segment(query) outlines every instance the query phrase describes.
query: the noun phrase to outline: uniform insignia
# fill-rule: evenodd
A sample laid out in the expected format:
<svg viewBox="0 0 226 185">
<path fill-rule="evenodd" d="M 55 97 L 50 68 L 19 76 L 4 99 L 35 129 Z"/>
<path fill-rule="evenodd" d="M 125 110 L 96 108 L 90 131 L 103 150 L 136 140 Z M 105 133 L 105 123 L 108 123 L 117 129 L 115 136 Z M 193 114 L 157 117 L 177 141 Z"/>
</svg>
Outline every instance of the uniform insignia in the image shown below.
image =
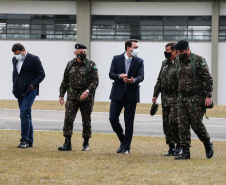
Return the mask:
<svg viewBox="0 0 226 185">
<path fill-rule="evenodd" d="M 97 66 L 96 65 L 92 66 L 95 68 L 93 69 L 97 69 Z"/>
<path fill-rule="evenodd" d="M 201 66 L 206 66 L 207 65 L 205 61 L 204 60 L 201 64 Z"/>
</svg>

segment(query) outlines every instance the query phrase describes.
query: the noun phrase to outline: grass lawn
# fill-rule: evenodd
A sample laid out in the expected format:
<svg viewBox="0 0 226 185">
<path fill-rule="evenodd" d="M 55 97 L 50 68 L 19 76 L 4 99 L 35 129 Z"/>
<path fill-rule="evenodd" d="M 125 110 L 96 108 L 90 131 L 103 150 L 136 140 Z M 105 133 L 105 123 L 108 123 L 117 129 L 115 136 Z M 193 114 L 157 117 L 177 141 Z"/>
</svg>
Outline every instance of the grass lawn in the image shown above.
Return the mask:
<svg viewBox="0 0 226 185">
<path fill-rule="evenodd" d="M 90 141 L 90 146 L 91 150 L 88 152 L 81 152 L 82 141 L 81 133 L 74 133 L 72 140 L 72 151 L 68 152 L 61 152 L 56 149 L 63 143 L 63 137 L 61 132 L 52 132 L 34 131 L 35 140 L 34 147 L 25 149 L 16 148 L 20 137 L 20 131 L 16 131 L 0 130 L 0 184 L 179 184 L 189 184 L 193 185 L 214 184 L 225 184 L 226 180 L 226 142 L 214 141 L 215 155 L 210 159 L 205 158 L 204 145 L 198 140 L 192 140 L 191 155 L 191 160 L 176 161 L 173 157 L 164 157 L 161 155 L 167 151 L 164 138 L 152 137 L 134 136 L 131 150 L 131 154 L 127 155 L 121 154 L 117 154 L 116 151 L 119 145 L 115 134 L 94 134 Z"/>
<path fill-rule="evenodd" d="M 64 111 L 65 109 L 65 107 L 61 105 L 60 105 L 58 101 L 35 101 L 33 107 L 32 106 L 33 109 L 48 110 L 60 110 Z M 213 109 L 208 109 L 207 112 L 207 116 L 210 117 L 221 117 L 226 118 L 226 106 L 219 105 L 215 105 Z M 107 112 L 109 111 L 110 103 L 108 102 L 95 102 L 93 110 L 93 112 Z M 16 100 L 0 100 L 0 108 L 11 109 L 18 109 L 18 104 Z M 139 114 L 150 114 L 150 112 L 151 104 L 138 103 L 137 106 L 136 113 Z M 157 115 L 161 115 L 162 113 L 162 109 L 160 104 L 157 114 L 156 112 Z"/>
</svg>

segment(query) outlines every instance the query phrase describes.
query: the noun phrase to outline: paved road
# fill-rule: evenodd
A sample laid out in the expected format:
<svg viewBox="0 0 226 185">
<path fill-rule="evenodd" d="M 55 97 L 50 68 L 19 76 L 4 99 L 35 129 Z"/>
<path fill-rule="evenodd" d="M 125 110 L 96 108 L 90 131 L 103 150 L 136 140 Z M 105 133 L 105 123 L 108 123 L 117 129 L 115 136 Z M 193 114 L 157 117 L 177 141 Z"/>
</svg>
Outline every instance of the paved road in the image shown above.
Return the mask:
<svg viewBox="0 0 226 185">
<path fill-rule="evenodd" d="M 62 131 L 64 116 L 64 111 L 52 111 L 32 110 L 34 130 L 45 130 L 58 131 Z M 141 114 L 137 114 L 135 117 L 134 133 L 135 135 L 156 136 L 164 137 L 162 126 L 162 116 L 153 116 Z M 208 131 L 210 134 L 212 140 L 226 141 L 226 118 L 210 118 L 208 121 L 205 117 L 204 122 Z M 5 109 L 0 109 L 0 129 L 7 129 L 20 130 L 20 125 L 19 110 Z M 108 119 L 109 115 L 108 113 L 102 113 L 92 112 L 92 129 L 93 133 L 113 133 L 111 126 Z M 74 132 L 82 132 L 82 121 L 80 112 L 79 111 L 74 124 Z M 192 131 L 192 138 L 197 138 L 197 137 Z M 123 115 L 121 115 L 119 120 L 123 121 Z"/>
</svg>

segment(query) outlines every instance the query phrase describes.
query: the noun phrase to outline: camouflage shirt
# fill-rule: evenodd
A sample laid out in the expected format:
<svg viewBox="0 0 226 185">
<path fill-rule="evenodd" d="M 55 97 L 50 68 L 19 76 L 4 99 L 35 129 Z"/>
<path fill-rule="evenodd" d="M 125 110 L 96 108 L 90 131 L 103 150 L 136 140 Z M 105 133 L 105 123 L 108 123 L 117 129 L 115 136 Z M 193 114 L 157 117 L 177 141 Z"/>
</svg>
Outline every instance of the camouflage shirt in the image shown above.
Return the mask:
<svg viewBox="0 0 226 185">
<path fill-rule="evenodd" d="M 179 86 L 178 87 L 179 91 L 187 93 L 190 93 L 198 91 L 201 92 L 205 92 L 206 96 L 212 96 L 213 86 L 213 80 L 211 75 L 207 64 L 204 58 L 200 56 L 195 54 L 195 67 L 194 67 L 196 83 L 196 87 L 194 86 L 194 82 L 193 73 L 191 65 L 191 54 L 188 60 L 186 61 L 181 60 L 178 69 L 178 73 L 177 75 L 179 80 L 178 82 Z M 177 59 L 179 60 L 179 56 Z"/>
<path fill-rule="evenodd" d="M 162 63 L 161 69 L 159 75 L 157 79 L 157 82 L 154 88 L 154 92 L 153 97 L 158 97 L 161 91 L 162 106 L 168 106 L 172 104 L 177 104 L 177 95 L 178 85 L 176 69 L 176 65 L 174 61 L 174 60 L 165 59 Z"/>
<path fill-rule="evenodd" d="M 93 61 L 87 59 L 80 63 L 75 59 L 74 59 L 70 61 L 69 61 L 64 72 L 64 76 L 60 87 L 60 97 L 64 97 L 64 95 L 67 91 L 68 98 L 77 99 L 78 99 L 85 90 L 89 90 L 90 92 L 89 96 L 88 96 L 87 100 L 92 100 L 99 82 L 98 73 L 98 71 L 96 65 Z"/>
</svg>

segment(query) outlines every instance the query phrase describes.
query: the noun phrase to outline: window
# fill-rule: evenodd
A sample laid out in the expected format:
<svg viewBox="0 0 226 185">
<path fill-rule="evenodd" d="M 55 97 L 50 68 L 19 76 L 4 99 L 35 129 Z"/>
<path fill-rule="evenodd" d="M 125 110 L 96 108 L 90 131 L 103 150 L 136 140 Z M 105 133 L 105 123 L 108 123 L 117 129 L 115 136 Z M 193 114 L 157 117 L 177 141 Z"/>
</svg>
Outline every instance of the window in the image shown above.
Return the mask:
<svg viewBox="0 0 226 185">
<path fill-rule="evenodd" d="M 141 40 L 152 40 L 156 41 L 169 40 L 179 40 L 183 39 L 192 40 L 204 40 L 208 41 L 211 40 L 211 16 L 92 16 L 92 40 L 126 40 L 131 38 Z"/>
<path fill-rule="evenodd" d="M 22 14 L 0 14 L 0 39 L 50 39 L 71 40 L 75 40 L 76 38 L 76 16 L 74 15 L 44 15 Z"/>
<path fill-rule="evenodd" d="M 223 41 L 224 40 L 225 42 L 226 38 L 226 16 L 220 16 L 219 21 L 219 40 Z"/>
</svg>

